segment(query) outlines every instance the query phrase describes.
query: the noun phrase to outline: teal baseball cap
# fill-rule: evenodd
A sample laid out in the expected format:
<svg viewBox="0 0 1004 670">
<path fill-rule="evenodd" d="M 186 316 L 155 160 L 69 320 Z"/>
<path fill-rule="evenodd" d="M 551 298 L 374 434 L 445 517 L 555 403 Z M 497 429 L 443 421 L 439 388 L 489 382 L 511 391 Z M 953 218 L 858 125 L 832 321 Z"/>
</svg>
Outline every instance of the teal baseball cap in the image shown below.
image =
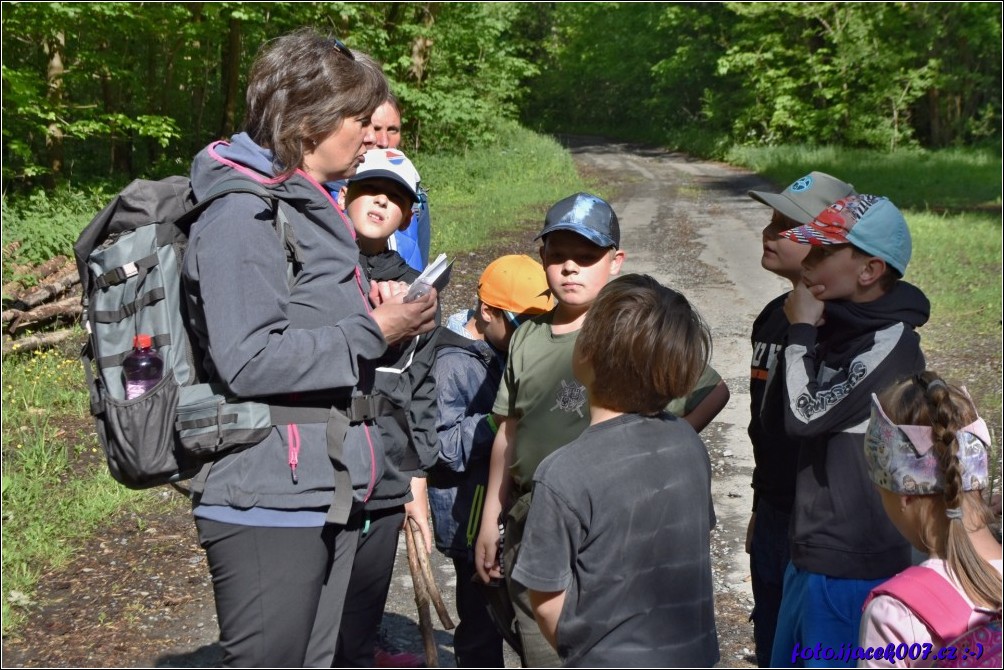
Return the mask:
<svg viewBox="0 0 1004 670">
<path fill-rule="evenodd" d="M 824 210 L 810 223 L 784 231 L 780 235 L 798 243 L 819 246 L 850 244 L 864 252 L 881 259 L 903 276 L 912 254 L 912 241 L 908 226 L 901 211 L 887 198 L 873 195 L 859 194 L 840 199 Z"/>
</svg>

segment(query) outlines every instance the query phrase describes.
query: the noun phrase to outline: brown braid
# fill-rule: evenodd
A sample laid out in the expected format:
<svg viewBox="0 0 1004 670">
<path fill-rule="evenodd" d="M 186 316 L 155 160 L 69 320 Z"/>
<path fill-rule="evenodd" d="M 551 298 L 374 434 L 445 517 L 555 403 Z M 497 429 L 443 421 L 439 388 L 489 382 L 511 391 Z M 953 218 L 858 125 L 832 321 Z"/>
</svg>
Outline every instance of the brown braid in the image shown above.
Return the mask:
<svg viewBox="0 0 1004 670">
<path fill-rule="evenodd" d="M 926 383 L 925 395 L 930 411 L 930 423 L 933 435 L 934 449 L 939 461 L 939 468 L 943 474 L 945 486 L 943 494 L 947 510 L 961 509 L 961 495 L 963 490 L 961 464 L 958 458 L 958 445 L 955 434 L 957 430 L 967 423 L 961 420 L 960 409 L 952 401 L 949 388 L 945 382 L 938 377 Z"/>
<path fill-rule="evenodd" d="M 933 446 L 945 484 L 942 496 L 930 496 L 929 515 L 920 531 L 921 539 L 931 552 L 945 559 L 949 573 L 955 577 L 968 596 L 976 603 L 1000 611 L 1002 606 L 1002 576 L 979 555 L 970 538 L 966 520 L 977 523 L 976 530 L 989 523 L 991 513 L 979 491 L 964 492 L 962 467 L 958 455 L 957 430 L 977 419 L 977 413 L 967 395 L 959 389 L 946 383 L 936 374 L 928 371 L 914 376 L 884 392 L 880 401 L 889 418 L 897 424 L 928 425 L 932 428 Z"/>
</svg>

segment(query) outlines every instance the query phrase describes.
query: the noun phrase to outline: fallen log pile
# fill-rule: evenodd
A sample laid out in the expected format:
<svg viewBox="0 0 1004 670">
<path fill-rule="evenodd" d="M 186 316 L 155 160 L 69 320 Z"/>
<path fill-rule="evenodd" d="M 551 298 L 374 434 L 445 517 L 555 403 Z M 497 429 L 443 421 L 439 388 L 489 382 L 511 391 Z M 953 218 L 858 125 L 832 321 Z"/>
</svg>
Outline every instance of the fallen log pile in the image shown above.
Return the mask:
<svg viewBox="0 0 1004 670">
<path fill-rule="evenodd" d="M 14 351 L 31 351 L 50 347 L 70 339 L 76 332 L 73 327 L 78 324 L 81 316 L 80 281 L 75 262 L 62 254 L 38 266 L 18 273 L 35 278 L 29 286 L 17 280 L 4 284 L 2 289 L 3 299 L 2 319 L 3 333 L 2 351 L 4 355 Z"/>
</svg>

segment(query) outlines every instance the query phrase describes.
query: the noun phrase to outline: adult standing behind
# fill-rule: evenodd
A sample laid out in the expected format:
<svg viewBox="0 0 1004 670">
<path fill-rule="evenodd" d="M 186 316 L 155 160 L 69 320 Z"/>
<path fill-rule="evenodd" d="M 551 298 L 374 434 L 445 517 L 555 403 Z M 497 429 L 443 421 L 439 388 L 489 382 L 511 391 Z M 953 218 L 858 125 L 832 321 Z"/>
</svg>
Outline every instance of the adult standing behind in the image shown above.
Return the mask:
<svg viewBox="0 0 1004 670">
<path fill-rule="evenodd" d="M 420 272 L 425 268 L 429 260 L 431 237 L 431 222 L 427 194 L 420 184 L 417 189 L 418 201 L 413 208 L 410 226 L 402 230 L 396 231 L 389 241 L 389 248 L 398 252 L 409 266 Z M 399 101 L 392 93 L 388 93 L 387 97 L 372 115 L 372 121 L 375 138 L 376 147 L 382 149 L 396 149 L 402 141 L 401 127 L 402 121 Z M 335 197 L 345 184 L 340 182 L 336 184 L 327 184 L 328 189 Z"/>
<path fill-rule="evenodd" d="M 396 250 L 412 268 L 421 272 L 427 265 L 429 261 L 431 238 L 431 223 L 427 193 L 419 184 L 417 188 L 419 201 L 414 207 L 411 223 L 406 229 L 395 232 L 391 240 L 390 248 Z M 373 123 L 378 148 L 397 148 L 402 140 L 401 129 L 402 120 L 399 102 L 391 92 L 386 100 L 373 114 Z"/>
<path fill-rule="evenodd" d="M 411 492 L 404 507 L 404 522 L 392 531 L 393 521 L 399 518 L 395 510 L 386 507 L 386 500 L 380 500 L 380 490 L 366 507 L 381 510 L 375 522 L 364 522 L 364 532 L 360 534 L 357 552 L 359 559 L 354 565 L 346 593 L 347 607 L 343 614 L 346 624 L 340 630 L 335 661 L 337 667 L 368 667 L 376 664 L 389 667 L 418 667 L 424 663 L 423 659 L 408 652 L 394 652 L 378 647 L 379 629 L 393 568 L 397 539 L 396 530 L 407 527 L 409 517 L 415 519 L 422 531 L 426 546 L 431 552 L 432 542 L 425 478 L 417 477 L 412 480 Z M 407 214 L 409 223 L 403 230 L 395 231 L 387 241 L 387 250 L 392 254 L 397 253 L 408 267 L 420 272 L 428 262 L 430 220 L 426 192 L 417 184 L 415 189 L 417 200 Z M 377 149 L 396 149 L 401 141 L 401 114 L 398 99 L 390 91 L 371 117 L 375 143 Z M 340 201 L 348 184 L 348 179 L 324 184 L 336 201 Z M 387 153 L 387 160 L 398 166 L 409 159 L 401 152 L 397 157 Z M 424 240 L 424 256 L 420 247 L 420 238 Z"/>
<path fill-rule="evenodd" d="M 353 175 L 366 150 L 375 144 L 371 115 L 388 94 L 387 81 L 372 59 L 357 57 L 342 44 L 306 28 L 268 43 L 258 55 L 249 76 L 245 131 L 201 151 L 192 165 L 192 184 L 198 198 L 225 179 L 240 176 L 258 182 L 279 196 L 295 246 L 294 272 L 290 276 L 285 248 L 274 227 L 274 206 L 251 194 L 231 194 L 213 203 L 193 227 L 184 269 L 190 314 L 207 373 L 238 397 L 265 397 L 272 406 L 349 408 L 350 399 L 369 392 L 377 360 L 390 344 L 433 328 L 437 296 L 405 304 L 398 285 L 369 285 L 360 270 L 351 225 L 321 184 Z M 374 477 L 379 468 L 380 443 L 371 421 L 355 421 L 346 429 L 328 431 L 326 422 L 280 421 L 266 439 L 250 448 L 221 457 L 204 474 L 204 491 L 193 500 L 196 523 L 212 574 L 225 666 L 304 666 L 309 641 L 313 658 L 332 659 L 345 589 L 354 556 L 360 514 L 352 514 L 344 524 L 326 522 L 335 496 L 336 471 L 328 453 L 327 431 L 341 439 L 343 454 L 373 455 Z"/>
</svg>

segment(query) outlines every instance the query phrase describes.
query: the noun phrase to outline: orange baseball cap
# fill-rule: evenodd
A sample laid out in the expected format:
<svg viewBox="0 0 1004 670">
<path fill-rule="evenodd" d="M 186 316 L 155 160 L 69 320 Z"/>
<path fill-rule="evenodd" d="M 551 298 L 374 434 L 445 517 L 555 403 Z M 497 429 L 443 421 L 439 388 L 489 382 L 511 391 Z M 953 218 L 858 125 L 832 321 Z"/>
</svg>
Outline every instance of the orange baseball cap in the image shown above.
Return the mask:
<svg viewBox="0 0 1004 670">
<path fill-rule="evenodd" d="M 551 309 L 553 305 L 551 294 L 542 265 L 527 255 L 505 255 L 490 263 L 480 277 L 478 287 L 478 297 L 484 304 L 504 310 L 510 319 L 518 323 L 532 316 L 545 313 Z"/>
</svg>

